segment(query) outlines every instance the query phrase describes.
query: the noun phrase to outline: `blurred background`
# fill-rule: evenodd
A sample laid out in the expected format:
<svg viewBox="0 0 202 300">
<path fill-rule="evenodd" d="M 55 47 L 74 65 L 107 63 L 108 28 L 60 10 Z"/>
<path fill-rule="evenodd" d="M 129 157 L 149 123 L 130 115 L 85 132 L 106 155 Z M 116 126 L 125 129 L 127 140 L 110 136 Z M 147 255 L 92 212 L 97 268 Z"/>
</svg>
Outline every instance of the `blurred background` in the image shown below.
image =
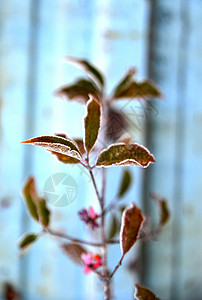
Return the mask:
<svg viewBox="0 0 202 300">
<path fill-rule="evenodd" d="M 64 56 L 69 55 L 88 59 L 106 75 L 108 93 L 130 66 L 138 68 L 137 79 L 149 78 L 158 84 L 164 96 L 164 100 L 155 100 L 148 104 L 141 102 L 128 106 L 126 112 L 132 121 L 129 132 L 135 140 L 147 146 L 156 158 L 157 163 L 144 170 L 133 168 L 134 183 L 125 201 L 129 203 L 134 200 L 147 215 L 156 218 L 155 205 L 148 195 L 152 190 L 167 199 L 171 214 L 171 218 L 156 242 L 139 243 L 127 257 L 114 282 L 115 299 L 133 299 L 134 283 L 141 283 L 152 289 L 162 300 L 202 300 L 202 220 L 201 183 L 202 141 L 201 136 L 202 114 L 201 96 L 202 62 L 202 43 L 201 32 L 202 0 L 127 0 L 123 1 L 117 0 L 28 0 L 24 1 L 1 0 L 0 7 L 0 242 L 0 299 L 16 299 L 5 298 L 3 294 L 8 284 L 18 291 L 25 300 L 103 299 L 101 285 L 93 275 L 87 276 L 64 255 L 59 247 L 60 241 L 49 236 L 42 237 L 22 259 L 18 258 L 17 241 L 22 234 L 29 231 L 38 233 L 41 229 L 28 217 L 20 192 L 24 181 L 28 175 L 35 175 L 39 190 L 43 192 L 45 183 L 53 174 L 61 172 L 72 176 L 78 189 L 77 195 L 72 203 L 63 207 L 50 207 L 53 211 L 51 227 L 63 230 L 77 237 L 88 237 L 88 232 L 77 216 L 77 211 L 89 206 L 95 196 L 88 176 L 80 167 L 64 165 L 42 149 L 20 144 L 22 140 L 35 136 L 66 132 L 73 137 L 82 137 L 82 119 L 85 111 L 82 106 L 53 96 L 53 91 L 83 74 L 75 68 L 61 61 Z M 108 198 L 112 198 L 121 174 L 118 168 L 109 170 L 107 192 Z M 110 267 L 112 268 L 120 257 L 120 246 L 110 246 Z M 142 264 L 129 264 L 138 256 Z M 123 108 L 124 102 L 116 108 Z"/>
</svg>

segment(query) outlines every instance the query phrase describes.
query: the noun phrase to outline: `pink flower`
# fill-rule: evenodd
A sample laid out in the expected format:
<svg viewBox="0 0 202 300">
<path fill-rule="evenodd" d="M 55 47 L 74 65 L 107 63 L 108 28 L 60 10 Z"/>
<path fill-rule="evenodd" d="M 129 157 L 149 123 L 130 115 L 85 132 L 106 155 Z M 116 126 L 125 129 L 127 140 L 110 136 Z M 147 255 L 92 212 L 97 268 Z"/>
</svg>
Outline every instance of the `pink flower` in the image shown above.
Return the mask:
<svg viewBox="0 0 202 300">
<path fill-rule="evenodd" d="M 98 216 L 95 212 L 93 207 L 89 207 L 88 211 L 85 209 L 82 210 L 78 212 L 79 215 L 82 221 L 86 223 L 86 224 L 91 226 L 92 229 L 94 229 L 98 227 L 99 227 L 99 225 L 96 220 L 97 220 Z"/>
<path fill-rule="evenodd" d="M 82 256 L 81 256 L 84 263 L 84 270 L 83 270 L 85 274 L 88 274 L 94 270 L 95 270 L 101 266 L 102 264 L 100 255 L 91 253 L 88 254 L 84 253 L 83 252 Z"/>
</svg>

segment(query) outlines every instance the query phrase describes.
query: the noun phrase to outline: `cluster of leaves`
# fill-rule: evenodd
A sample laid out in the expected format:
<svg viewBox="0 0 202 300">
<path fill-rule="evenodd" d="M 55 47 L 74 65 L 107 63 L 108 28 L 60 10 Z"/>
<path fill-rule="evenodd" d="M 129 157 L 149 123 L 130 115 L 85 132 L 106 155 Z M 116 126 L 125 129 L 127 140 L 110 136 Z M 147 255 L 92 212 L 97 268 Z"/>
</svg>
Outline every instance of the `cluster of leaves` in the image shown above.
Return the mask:
<svg viewBox="0 0 202 300">
<path fill-rule="evenodd" d="M 145 168 L 156 161 L 150 151 L 138 143 L 131 142 L 130 138 L 125 139 L 118 135 L 118 142 L 111 144 L 106 148 L 102 149 L 95 147 L 101 128 L 104 110 L 108 116 L 107 124 L 112 113 L 115 113 L 121 119 L 124 126 L 125 121 L 119 112 L 113 107 L 113 103 L 121 99 L 126 99 L 135 100 L 141 98 L 148 99 L 152 97 L 160 98 L 161 94 L 156 86 L 149 80 L 138 82 L 133 79 L 136 71 L 133 67 L 126 73 L 124 77 L 113 90 L 111 96 L 107 97 L 104 93 L 104 85 L 105 81 L 102 74 L 93 66 L 88 61 L 70 57 L 67 60 L 79 67 L 87 73 L 88 78 L 81 78 L 72 84 L 58 89 L 55 94 L 85 105 L 86 109 L 86 113 L 83 120 L 84 128 L 84 135 L 83 139 L 72 139 L 65 135 L 43 136 L 34 137 L 22 143 L 36 145 L 44 148 L 56 156 L 58 160 L 66 164 L 80 164 L 88 170 L 93 177 L 92 170 L 95 168 L 103 168 L 115 166 L 132 166 L 136 165 Z M 120 211 L 122 218 L 118 225 L 117 217 L 111 217 L 112 224 L 111 230 L 108 234 L 108 243 L 114 237 L 118 230 L 120 233 L 120 246 L 122 254 L 118 267 L 120 265 L 125 255 L 132 247 L 140 236 L 140 230 L 145 219 L 140 209 L 133 203 L 128 207 L 122 207 Z M 45 199 L 39 196 L 36 190 L 34 178 L 30 177 L 26 182 L 23 191 L 24 198 L 29 212 L 33 219 L 43 227 L 42 232 L 52 232 L 49 228 L 50 218 L 50 211 L 47 206 Z M 102 266 L 101 258 L 96 254 L 89 254 L 87 250 L 79 244 L 79 239 L 77 242 L 63 244 L 62 248 L 69 257 L 77 263 L 84 266 L 86 270 L 92 270 L 97 272 L 97 268 Z M 123 198 L 131 185 L 132 179 L 130 172 L 124 169 L 124 171 L 117 196 L 119 200 Z M 93 224 L 93 229 L 98 227 L 97 220 L 99 217 L 92 208 L 89 212 L 85 209 L 80 212 L 80 217 L 84 222 Z M 28 234 L 23 237 L 19 244 L 20 249 L 24 252 L 31 244 L 37 240 L 40 235 L 34 234 Z M 138 286 L 136 295 L 137 299 L 149 299 L 143 296 L 150 292 Z M 163 226 L 169 218 L 165 216 L 166 206 L 164 202 L 161 206 L 161 212 L 162 218 L 159 226 Z M 90 162 L 90 155 L 93 150 L 96 154 L 96 158 L 92 165 Z M 101 215 L 105 214 L 113 207 L 106 207 L 101 213 Z M 109 277 L 113 276 L 117 268 L 115 269 Z M 108 140 L 114 140 L 115 138 L 111 136 Z M 97 192 L 98 200 L 100 200 L 98 190 Z M 103 276 L 98 270 L 98 275 Z M 105 131 L 109 131 L 108 127 Z"/>
</svg>

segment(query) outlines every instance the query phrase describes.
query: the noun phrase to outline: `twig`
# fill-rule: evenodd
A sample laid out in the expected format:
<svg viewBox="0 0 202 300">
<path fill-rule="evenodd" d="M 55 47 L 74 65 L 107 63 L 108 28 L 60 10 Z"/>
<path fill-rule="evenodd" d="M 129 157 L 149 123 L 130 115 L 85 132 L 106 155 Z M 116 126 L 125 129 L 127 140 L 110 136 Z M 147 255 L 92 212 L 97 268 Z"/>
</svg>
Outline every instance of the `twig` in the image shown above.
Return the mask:
<svg viewBox="0 0 202 300">
<path fill-rule="evenodd" d="M 111 279 L 114 275 L 120 266 L 121 266 L 123 258 L 124 258 L 124 256 L 123 254 L 120 260 L 114 269 L 109 277 Z"/>
</svg>

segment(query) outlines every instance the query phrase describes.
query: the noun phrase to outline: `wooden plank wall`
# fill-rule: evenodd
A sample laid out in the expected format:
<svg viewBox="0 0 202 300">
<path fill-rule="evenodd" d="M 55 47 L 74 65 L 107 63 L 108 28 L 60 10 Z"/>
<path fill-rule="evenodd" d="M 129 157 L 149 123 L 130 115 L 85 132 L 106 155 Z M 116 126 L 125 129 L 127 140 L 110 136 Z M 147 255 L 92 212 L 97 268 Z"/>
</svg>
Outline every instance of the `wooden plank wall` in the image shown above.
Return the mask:
<svg viewBox="0 0 202 300">
<path fill-rule="evenodd" d="M 146 137 L 147 143 L 157 158 L 156 164 L 150 168 L 146 174 L 144 203 L 146 209 L 154 209 L 148 201 L 148 192 L 154 190 L 167 198 L 169 202 L 172 216 L 158 242 L 146 246 L 146 262 L 144 270 L 143 281 L 157 292 L 162 299 L 193 299 L 198 300 L 202 298 L 201 283 L 202 277 L 201 254 L 201 196 L 200 173 L 202 156 L 201 151 L 200 124 L 202 107 L 200 103 L 201 91 L 200 83 L 201 79 L 201 62 L 200 58 L 201 38 L 199 31 L 202 9 L 202 1 L 175 1 L 175 3 L 168 1 L 154 1 L 151 4 L 150 40 L 148 74 L 160 85 L 165 96 L 165 101 L 156 103 L 157 108 L 159 112 L 158 116 L 147 122 L 147 132 Z"/>
<path fill-rule="evenodd" d="M 149 118 L 139 110 L 143 108 L 135 105 L 134 127 L 129 130 L 139 142 L 144 142 L 150 148 L 157 158 L 157 163 L 142 172 L 138 169 L 134 169 L 135 184 L 128 196 L 128 202 L 135 200 L 147 213 L 155 215 L 155 209 L 149 197 L 149 191 L 155 191 L 168 199 L 172 215 L 171 221 L 165 228 L 159 240 L 155 243 L 144 244 L 142 250 L 143 262 L 141 278 L 135 274 L 131 276 L 125 269 L 117 274 L 115 295 L 118 300 L 133 299 L 133 283 L 139 279 L 154 290 L 162 299 L 179 300 L 193 299 L 198 300 L 202 298 L 202 245 L 200 234 L 202 228 L 201 215 L 200 187 L 201 145 L 201 90 L 200 86 L 201 72 L 201 36 L 200 26 L 202 10 L 202 2 L 198 0 L 178 0 L 174 2 L 166 0 L 126 0 L 80 0 L 76 1 L 64 0 L 51 1 L 47 0 L 34 0 L 24 1 L 1 0 L 0 7 L 0 186 L 1 193 L 0 198 L 0 290 L 6 280 L 11 282 L 21 290 L 25 300 L 102 299 L 102 293 L 97 281 L 91 276 L 87 277 L 64 256 L 58 248 L 58 241 L 46 236 L 39 241 L 23 259 L 18 260 L 16 243 L 21 233 L 29 230 L 36 231 L 40 230 L 27 216 L 19 191 L 23 181 L 27 175 L 34 174 L 37 178 L 38 186 L 42 192 L 45 181 L 50 175 L 59 172 L 64 172 L 74 177 L 78 185 L 78 196 L 72 204 L 61 209 L 55 207 L 52 222 L 53 227 L 66 229 L 70 233 L 78 236 L 85 230 L 75 214 L 83 207 L 89 205 L 89 199 L 94 193 L 92 187 L 87 188 L 88 178 L 79 167 L 64 167 L 43 150 L 20 146 L 21 141 L 32 136 L 57 132 L 67 132 L 72 136 L 82 137 L 82 122 L 75 122 L 75 114 L 79 121 L 85 112 L 79 105 L 53 98 L 52 91 L 82 74 L 72 67 L 60 63 L 60 59 L 66 55 L 84 57 L 91 60 L 108 76 L 108 92 L 131 64 L 137 66 L 139 79 L 149 76 L 159 84 L 165 96 L 164 101 L 152 103 L 154 110 Z M 120 254 L 119 247 L 111 249 L 111 268 Z M 113 169 L 108 176 L 112 178 L 116 175 Z M 112 195 L 109 183 L 108 196 Z M 126 112 L 131 115 L 129 106 Z"/>
</svg>

